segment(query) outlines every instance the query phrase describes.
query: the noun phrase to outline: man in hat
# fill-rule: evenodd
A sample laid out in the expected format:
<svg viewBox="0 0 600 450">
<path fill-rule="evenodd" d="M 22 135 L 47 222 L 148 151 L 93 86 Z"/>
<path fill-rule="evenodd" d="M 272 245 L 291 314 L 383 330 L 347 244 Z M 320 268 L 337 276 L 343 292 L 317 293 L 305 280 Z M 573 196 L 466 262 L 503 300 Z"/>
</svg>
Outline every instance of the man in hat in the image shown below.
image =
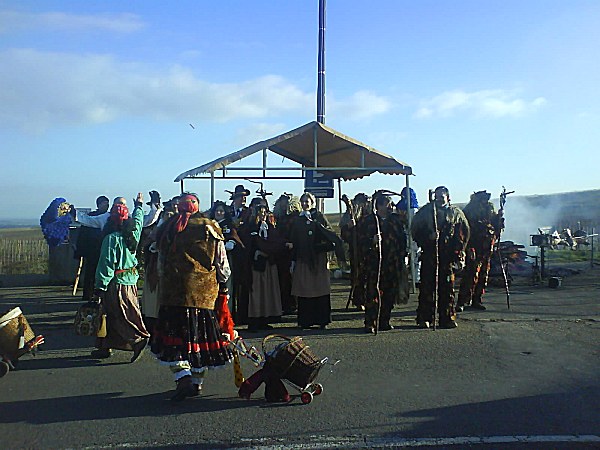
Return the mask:
<svg viewBox="0 0 600 450">
<path fill-rule="evenodd" d="M 245 204 L 247 197 L 252 193 L 242 185 L 236 185 L 234 192 L 228 191 L 231 195 L 230 199 L 232 202 L 231 206 L 232 212 L 231 211 L 232 219 L 237 227 L 241 223 L 248 208 Z"/>
<path fill-rule="evenodd" d="M 495 212 L 494 206 L 490 201 L 491 194 L 484 190 L 472 194 L 469 202 L 462 210 L 469 223 L 471 231 L 467 249 L 466 267 L 461 281 L 457 305 L 457 311 L 462 312 L 465 306 L 480 310 L 485 310 L 482 300 L 487 284 L 493 247 L 497 236 L 502 226 L 502 219 L 499 214 Z"/>
<path fill-rule="evenodd" d="M 419 300 L 417 312 L 417 325 L 421 328 L 429 328 L 435 319 L 435 315 L 439 313 L 439 322 L 440 328 L 457 328 L 454 298 L 454 292 L 455 270 L 464 264 L 465 249 L 469 238 L 469 223 L 460 208 L 451 205 L 448 189 L 444 186 L 438 186 L 434 192 L 434 197 L 427 204 L 417 211 L 412 222 L 411 231 L 414 240 L 421 249 L 421 268 L 420 275 Z M 438 311 L 435 310 L 434 295 L 437 295 L 437 300 Z"/>
</svg>

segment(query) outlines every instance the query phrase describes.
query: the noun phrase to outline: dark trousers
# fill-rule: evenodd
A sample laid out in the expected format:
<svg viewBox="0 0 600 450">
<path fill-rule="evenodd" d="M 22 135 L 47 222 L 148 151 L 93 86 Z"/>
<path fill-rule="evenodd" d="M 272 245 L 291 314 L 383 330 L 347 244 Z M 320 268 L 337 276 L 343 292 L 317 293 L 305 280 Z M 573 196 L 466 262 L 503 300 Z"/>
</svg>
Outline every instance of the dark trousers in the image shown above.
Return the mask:
<svg viewBox="0 0 600 450">
<path fill-rule="evenodd" d="M 434 296 L 436 280 L 436 270 L 435 257 L 423 254 L 421 264 L 420 277 L 419 300 L 417 312 L 417 321 L 422 322 L 426 321 L 432 323 L 436 314 Z M 455 276 L 451 264 L 440 260 L 439 268 L 437 297 L 439 320 L 440 324 L 447 323 L 456 319 L 455 306 L 455 297 L 454 286 Z"/>
</svg>

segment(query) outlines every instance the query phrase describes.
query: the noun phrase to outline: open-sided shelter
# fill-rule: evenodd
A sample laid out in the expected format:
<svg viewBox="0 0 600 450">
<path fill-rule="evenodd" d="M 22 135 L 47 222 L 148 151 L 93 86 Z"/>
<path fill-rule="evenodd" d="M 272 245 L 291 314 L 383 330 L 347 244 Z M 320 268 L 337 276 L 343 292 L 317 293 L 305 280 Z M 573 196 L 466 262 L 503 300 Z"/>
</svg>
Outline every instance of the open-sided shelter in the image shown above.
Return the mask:
<svg viewBox="0 0 600 450">
<path fill-rule="evenodd" d="M 182 173 L 176 177 L 175 182 L 181 182 L 181 191 L 184 191 L 184 179 L 211 179 L 211 205 L 214 201 L 215 180 L 234 179 L 305 179 L 307 171 L 317 171 L 333 179 L 338 181 L 338 202 L 341 214 L 341 180 L 355 180 L 376 172 L 395 175 L 405 175 L 405 185 L 409 188 L 409 177 L 413 174 L 412 167 L 357 140 L 343 134 L 317 121 L 313 121 L 302 126 L 272 138 L 254 144 Z M 291 161 L 298 163 L 301 167 L 267 167 L 267 151 L 277 154 Z M 258 152 L 263 152 L 262 166 L 254 167 L 227 167 L 234 163 Z M 240 171 L 257 173 L 251 176 L 239 176 Z M 300 175 L 292 176 L 288 175 L 294 171 L 300 171 Z M 414 267 L 410 267 L 415 280 Z M 409 212 L 409 227 L 412 218 Z"/>
</svg>

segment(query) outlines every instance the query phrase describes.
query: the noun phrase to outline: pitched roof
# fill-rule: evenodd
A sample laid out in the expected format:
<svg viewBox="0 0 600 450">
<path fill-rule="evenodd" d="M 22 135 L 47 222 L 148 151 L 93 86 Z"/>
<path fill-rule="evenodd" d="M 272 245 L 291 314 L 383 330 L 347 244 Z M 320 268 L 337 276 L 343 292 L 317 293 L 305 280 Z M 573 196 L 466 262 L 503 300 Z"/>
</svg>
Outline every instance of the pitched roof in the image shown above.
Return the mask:
<svg viewBox="0 0 600 450">
<path fill-rule="evenodd" d="M 237 151 L 180 174 L 174 181 L 178 182 L 186 178 L 193 178 L 203 174 L 214 172 L 255 153 L 266 149 L 308 168 L 315 168 L 314 153 L 316 131 L 317 157 L 318 168 L 326 168 L 327 173 L 333 178 L 341 178 L 345 180 L 355 179 L 370 175 L 375 172 L 390 174 L 412 174 L 412 168 L 408 165 L 361 142 L 345 135 L 323 124 L 313 121 L 293 130 L 267 140 L 261 141 Z"/>
</svg>

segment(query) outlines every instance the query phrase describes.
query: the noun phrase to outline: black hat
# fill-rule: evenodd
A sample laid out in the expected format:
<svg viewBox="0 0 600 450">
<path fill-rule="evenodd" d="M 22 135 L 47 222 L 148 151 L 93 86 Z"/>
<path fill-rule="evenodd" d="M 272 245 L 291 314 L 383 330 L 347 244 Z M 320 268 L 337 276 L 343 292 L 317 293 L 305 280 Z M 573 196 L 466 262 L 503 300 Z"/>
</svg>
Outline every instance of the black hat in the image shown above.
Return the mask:
<svg viewBox="0 0 600 450">
<path fill-rule="evenodd" d="M 249 196 L 251 194 L 250 190 L 246 189 L 243 185 L 237 185 L 235 188 L 234 192 L 230 191 L 225 191 L 230 193 L 231 195 L 230 200 L 233 200 L 239 197 L 245 196 Z"/>
</svg>

